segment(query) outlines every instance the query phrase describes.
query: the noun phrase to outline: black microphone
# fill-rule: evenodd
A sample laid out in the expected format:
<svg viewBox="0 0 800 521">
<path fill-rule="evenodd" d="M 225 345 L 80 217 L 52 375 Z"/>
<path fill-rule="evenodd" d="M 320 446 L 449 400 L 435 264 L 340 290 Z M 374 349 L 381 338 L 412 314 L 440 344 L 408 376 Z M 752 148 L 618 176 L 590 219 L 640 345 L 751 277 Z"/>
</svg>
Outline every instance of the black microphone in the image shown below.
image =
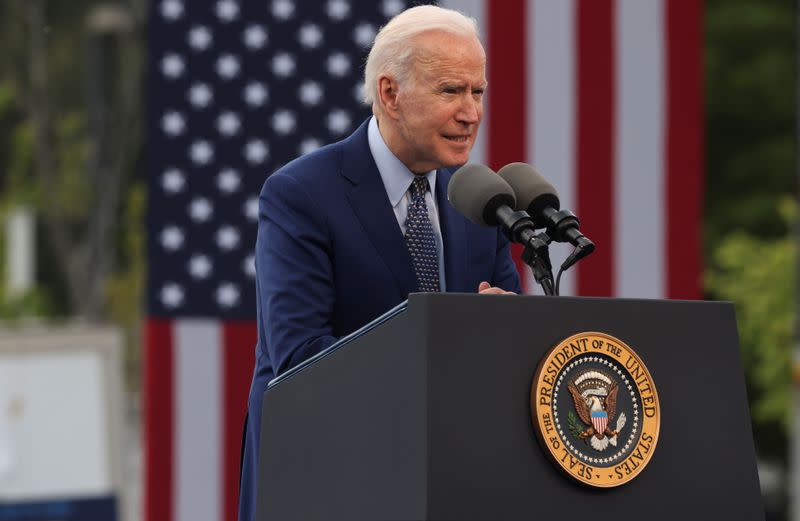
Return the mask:
<svg viewBox="0 0 800 521">
<path fill-rule="evenodd" d="M 514 211 L 517 204 L 514 192 L 511 186 L 486 166 L 478 164 L 467 164 L 456 171 L 451 178 L 448 187 L 448 200 L 460 213 L 476 224 L 487 226 L 496 226 L 500 225 L 512 241 L 519 242 L 517 235 L 512 230 L 524 228 L 533 229 L 533 220 L 523 211 Z"/>
<path fill-rule="evenodd" d="M 519 162 L 506 165 L 497 172 L 498 176 L 505 180 L 512 188 L 516 196 L 516 209 L 526 210 L 533 220 L 536 228 L 546 228 L 549 237 L 558 242 L 568 242 L 575 246 L 575 249 L 562 265 L 562 269 L 566 269 L 582 258 L 592 253 L 595 248 L 594 243 L 579 231 L 580 221 L 570 210 L 560 210 L 560 204 L 556 190 L 533 166 Z"/>
<path fill-rule="evenodd" d="M 546 294 L 551 295 L 553 291 L 551 267 L 547 247 L 549 240 L 546 236 L 543 238 L 536 234 L 533 219 L 523 210 L 514 210 L 519 207 L 512 187 L 493 171 L 484 165 L 476 164 L 467 164 L 455 172 L 450 180 L 448 188 L 448 200 L 460 213 L 476 224 L 487 226 L 501 226 L 507 237 L 513 242 L 522 244 L 527 248 L 523 258 L 533 269 L 535 278 L 542 286 Z"/>
</svg>

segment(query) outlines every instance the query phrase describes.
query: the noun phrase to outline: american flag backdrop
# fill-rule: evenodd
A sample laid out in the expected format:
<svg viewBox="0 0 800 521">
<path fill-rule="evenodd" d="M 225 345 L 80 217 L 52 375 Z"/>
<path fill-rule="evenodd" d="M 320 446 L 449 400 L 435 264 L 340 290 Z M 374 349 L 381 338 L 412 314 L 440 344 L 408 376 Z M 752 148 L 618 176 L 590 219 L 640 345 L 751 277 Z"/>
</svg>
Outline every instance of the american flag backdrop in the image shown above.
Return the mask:
<svg viewBox="0 0 800 521">
<path fill-rule="evenodd" d="M 255 296 L 253 264 L 258 194 L 267 175 L 296 156 L 344 137 L 370 113 L 360 102 L 363 59 L 375 33 L 387 19 L 414 2 L 398 0 L 152 0 L 150 21 L 148 115 L 148 307 L 144 359 L 145 517 L 147 521 L 234 520 L 236 510 L 241 432 L 253 364 L 255 337 Z M 483 128 L 472 158 L 496 169 L 513 160 L 533 163 L 558 188 L 562 204 L 581 217 L 583 231 L 599 245 L 596 252 L 564 275 L 561 294 L 670 298 L 699 298 L 702 165 L 701 0 L 448 0 L 440 3 L 477 18 L 488 54 L 488 87 Z M 555 246 L 550 253 L 558 265 L 568 251 Z M 526 270 L 522 270 L 530 292 L 537 292 Z"/>
</svg>

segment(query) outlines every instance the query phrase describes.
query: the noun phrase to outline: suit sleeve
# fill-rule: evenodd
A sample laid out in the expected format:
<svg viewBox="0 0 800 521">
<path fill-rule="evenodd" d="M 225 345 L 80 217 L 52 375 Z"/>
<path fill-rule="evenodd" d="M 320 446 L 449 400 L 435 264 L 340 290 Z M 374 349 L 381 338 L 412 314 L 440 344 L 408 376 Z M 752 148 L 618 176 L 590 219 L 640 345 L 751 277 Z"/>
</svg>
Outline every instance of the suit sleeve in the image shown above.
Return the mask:
<svg viewBox="0 0 800 521">
<path fill-rule="evenodd" d="M 512 291 L 518 294 L 522 293 L 519 274 L 511 255 L 511 247 L 510 243 L 503 233 L 498 229 L 497 234 L 498 236 L 494 270 L 491 282 L 493 286 L 499 287 L 507 291 Z"/>
<path fill-rule="evenodd" d="M 275 173 L 267 179 L 259 200 L 259 225 L 256 250 L 257 289 L 262 309 L 260 327 L 264 328 L 268 353 L 276 376 L 325 349 L 339 339 L 332 335 L 332 318 L 334 298 L 333 275 L 330 238 L 326 221 L 317 204 L 296 179 L 283 173 Z"/>
</svg>

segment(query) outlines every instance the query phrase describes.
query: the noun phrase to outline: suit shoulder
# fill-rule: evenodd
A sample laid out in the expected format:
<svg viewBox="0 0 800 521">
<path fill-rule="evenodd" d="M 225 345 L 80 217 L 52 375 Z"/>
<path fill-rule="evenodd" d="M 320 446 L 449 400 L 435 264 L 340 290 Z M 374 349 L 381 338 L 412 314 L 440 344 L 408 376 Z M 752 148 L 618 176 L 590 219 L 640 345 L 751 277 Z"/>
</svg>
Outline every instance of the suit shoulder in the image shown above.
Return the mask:
<svg viewBox="0 0 800 521">
<path fill-rule="evenodd" d="M 321 147 L 314 151 L 299 157 L 291 161 L 276 171 L 272 175 L 277 175 L 288 176 L 301 183 L 319 183 L 341 171 L 342 151 L 341 141 Z"/>
</svg>

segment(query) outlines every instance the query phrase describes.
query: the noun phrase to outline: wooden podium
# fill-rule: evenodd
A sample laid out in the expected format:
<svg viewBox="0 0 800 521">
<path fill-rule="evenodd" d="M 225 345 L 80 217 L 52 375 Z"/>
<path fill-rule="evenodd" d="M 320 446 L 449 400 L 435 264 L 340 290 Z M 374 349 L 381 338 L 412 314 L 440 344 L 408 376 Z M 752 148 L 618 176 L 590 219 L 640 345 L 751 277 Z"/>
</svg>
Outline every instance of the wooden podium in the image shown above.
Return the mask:
<svg viewBox="0 0 800 521">
<path fill-rule="evenodd" d="M 264 395 L 259 472 L 257 520 L 506 520 L 607 518 L 660 520 L 691 519 L 764 519 L 733 308 L 730 303 L 590 298 L 501 296 L 454 294 L 413 294 L 404 304 L 274 381 Z M 530 398 L 532 378 L 545 353 L 563 339 L 581 331 L 603 331 L 634 347 L 654 378 L 661 404 L 660 438 L 648 466 L 631 483 L 603 490 L 584 487 L 561 474 L 538 444 L 531 421 Z"/>
</svg>

